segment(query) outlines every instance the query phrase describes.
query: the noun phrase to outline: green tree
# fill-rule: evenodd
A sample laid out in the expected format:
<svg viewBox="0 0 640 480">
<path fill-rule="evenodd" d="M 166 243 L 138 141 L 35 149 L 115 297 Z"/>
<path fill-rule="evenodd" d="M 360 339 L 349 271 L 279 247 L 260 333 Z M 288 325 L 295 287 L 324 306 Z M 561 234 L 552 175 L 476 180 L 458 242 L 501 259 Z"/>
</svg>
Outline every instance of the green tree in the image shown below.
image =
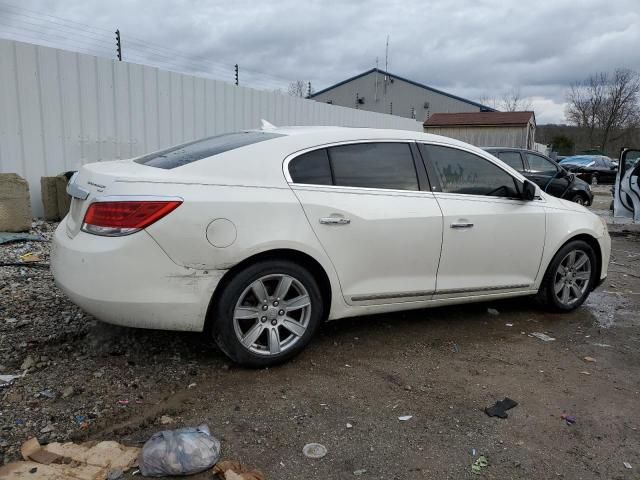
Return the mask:
<svg viewBox="0 0 640 480">
<path fill-rule="evenodd" d="M 551 141 L 552 149 L 560 155 L 573 155 L 575 146 L 575 141 L 571 138 L 565 135 L 560 134 L 553 137 Z"/>
</svg>

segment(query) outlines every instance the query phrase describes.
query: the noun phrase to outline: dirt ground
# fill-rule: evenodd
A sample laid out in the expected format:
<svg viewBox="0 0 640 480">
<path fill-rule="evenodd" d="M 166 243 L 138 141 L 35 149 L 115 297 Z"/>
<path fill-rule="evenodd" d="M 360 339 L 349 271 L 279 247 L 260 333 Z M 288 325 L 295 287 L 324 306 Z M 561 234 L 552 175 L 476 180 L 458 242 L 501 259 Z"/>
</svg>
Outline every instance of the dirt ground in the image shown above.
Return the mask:
<svg viewBox="0 0 640 480">
<path fill-rule="evenodd" d="M 482 454 L 490 464 L 481 471 L 484 478 L 638 479 L 640 466 L 640 235 L 619 230 L 613 236 L 613 254 L 608 283 L 592 294 L 586 305 L 569 314 L 546 314 L 526 299 L 444 308 L 329 322 L 305 352 L 285 366 L 260 371 L 235 367 L 201 335 L 127 329 L 98 323 L 69 302 L 55 287 L 47 268 L 0 267 L 0 374 L 19 373 L 27 366 L 27 375 L 0 389 L 0 447 L 5 463 L 19 457 L 19 444 L 34 435 L 44 442 L 72 439 L 111 439 L 138 446 L 158 430 L 206 423 L 222 443 L 223 456 L 263 470 L 269 479 L 372 479 L 475 478 L 470 465 Z M 6 262 L 27 251 L 36 251 L 46 264 L 48 243 L 0 245 L 0 261 Z M 506 419 L 490 418 L 482 410 L 505 396 L 519 402 Z M 302 455 L 303 445 L 314 441 L 325 445 L 329 453 L 317 461 Z M 556 339 L 547 343 L 530 334 L 543 332 Z M 40 223 L 35 229 L 49 237 L 52 226 Z M 561 417 L 565 413 L 576 417 L 575 425 L 568 425 Z M 397 417 L 411 415 L 405 422 Z"/>
</svg>

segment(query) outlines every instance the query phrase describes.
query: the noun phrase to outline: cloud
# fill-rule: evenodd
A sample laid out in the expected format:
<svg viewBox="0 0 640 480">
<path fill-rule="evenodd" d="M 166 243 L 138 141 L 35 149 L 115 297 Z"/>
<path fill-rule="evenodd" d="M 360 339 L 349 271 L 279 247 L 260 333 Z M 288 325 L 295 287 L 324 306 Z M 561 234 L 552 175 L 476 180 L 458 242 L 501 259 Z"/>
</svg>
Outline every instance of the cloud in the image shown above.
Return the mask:
<svg viewBox="0 0 640 480">
<path fill-rule="evenodd" d="M 498 0 L 430 0 L 295 1 L 203 0 L 153 1 L 43 0 L 6 0 L 9 5 L 76 21 L 92 27 L 65 40 L 77 46 L 95 45 L 108 53 L 114 48 L 112 33 L 118 27 L 122 33 L 124 58 L 132 61 L 152 63 L 187 70 L 208 70 L 211 75 L 232 81 L 234 64 L 240 64 L 240 80 L 264 88 L 286 87 L 287 82 L 298 79 L 309 80 L 317 90 L 373 67 L 378 56 L 380 67 L 384 66 L 386 36 L 390 36 L 390 71 L 404 77 L 473 99 L 483 96 L 497 97 L 515 87 L 533 101 L 539 121 L 561 121 L 565 91 L 569 84 L 596 72 L 622 67 L 640 70 L 640 4 L 637 0 L 539 0 L 535 3 Z M 36 20 L 9 14 L 0 2 L 0 34 L 6 36 L 9 25 L 37 30 L 50 27 L 53 34 L 60 33 L 60 26 L 28 26 L 23 22 Z M 100 39 L 90 41 L 91 31 Z"/>
</svg>

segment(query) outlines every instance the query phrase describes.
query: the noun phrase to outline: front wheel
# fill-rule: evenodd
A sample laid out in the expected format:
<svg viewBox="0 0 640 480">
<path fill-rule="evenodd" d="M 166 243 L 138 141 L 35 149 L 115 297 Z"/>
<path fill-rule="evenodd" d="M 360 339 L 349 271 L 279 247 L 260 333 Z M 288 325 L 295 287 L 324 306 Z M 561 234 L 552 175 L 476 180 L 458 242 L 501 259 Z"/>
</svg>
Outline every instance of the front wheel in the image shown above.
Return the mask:
<svg viewBox="0 0 640 480">
<path fill-rule="evenodd" d="M 322 297 L 320 289 L 316 281 L 309 271 L 297 264 L 284 260 L 266 260 L 249 266 L 235 275 L 225 286 L 214 308 L 212 330 L 214 339 L 221 350 L 236 363 L 251 367 L 266 367 L 282 363 L 299 353 L 310 341 L 324 317 Z"/>
<path fill-rule="evenodd" d="M 569 198 L 570 201 L 576 203 L 580 205 L 586 206 L 588 202 L 586 198 L 582 195 L 578 193 L 573 195 L 573 196 Z"/>
<path fill-rule="evenodd" d="M 570 311 L 578 307 L 584 302 L 591 291 L 596 281 L 596 256 L 592 247 L 587 243 L 581 240 L 574 240 L 563 246 L 555 255 L 546 272 L 537 296 L 539 302 L 550 309 L 558 311 Z"/>
</svg>

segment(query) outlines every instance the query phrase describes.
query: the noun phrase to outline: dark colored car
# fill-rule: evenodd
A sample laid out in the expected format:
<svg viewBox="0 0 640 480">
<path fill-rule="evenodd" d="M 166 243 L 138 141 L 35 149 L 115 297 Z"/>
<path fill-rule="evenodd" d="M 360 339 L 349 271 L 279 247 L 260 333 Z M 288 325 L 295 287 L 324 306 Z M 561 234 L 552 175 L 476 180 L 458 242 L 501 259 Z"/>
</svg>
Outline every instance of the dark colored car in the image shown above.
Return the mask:
<svg viewBox="0 0 640 480">
<path fill-rule="evenodd" d="M 617 172 L 617 166 L 608 157 L 600 155 L 579 155 L 565 158 L 561 160 L 560 165 L 569 171 L 574 173 L 579 178 L 593 185 L 600 183 L 605 184 L 614 184 Z"/>
<path fill-rule="evenodd" d="M 525 149 L 502 147 L 486 147 L 484 149 L 524 175 L 529 180 L 539 185 L 542 190 L 554 196 L 575 202 L 587 206 L 592 204 L 593 196 L 589 184 L 580 179 L 549 158 L 537 152 Z"/>
</svg>

